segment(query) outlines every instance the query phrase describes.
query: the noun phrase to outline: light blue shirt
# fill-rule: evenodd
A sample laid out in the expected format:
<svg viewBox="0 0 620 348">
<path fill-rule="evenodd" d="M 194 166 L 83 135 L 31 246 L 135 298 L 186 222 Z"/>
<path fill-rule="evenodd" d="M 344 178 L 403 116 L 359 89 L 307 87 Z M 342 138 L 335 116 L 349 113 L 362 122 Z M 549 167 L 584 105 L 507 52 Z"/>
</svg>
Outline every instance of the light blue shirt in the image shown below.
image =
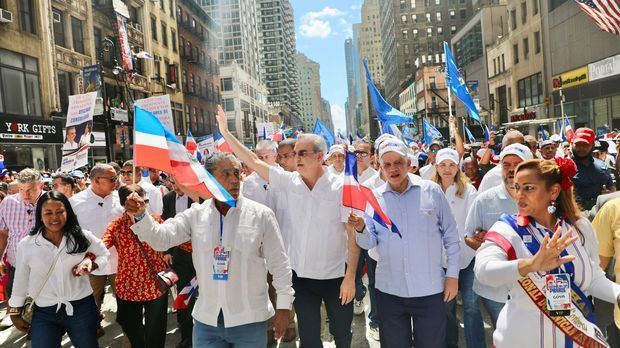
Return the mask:
<svg viewBox="0 0 620 348">
<path fill-rule="evenodd" d="M 479 194 L 474 201 L 469 211 L 465 224 L 465 234 L 472 237 L 477 229 L 488 231 L 503 213 L 510 214 L 515 214 L 517 211 L 517 206 L 507 191 L 504 184 L 499 185 Z M 497 288 L 480 283 L 477 278 L 474 279 L 473 290 L 480 296 L 494 301 L 505 303 L 508 295 L 508 289 L 504 287 Z"/>
<path fill-rule="evenodd" d="M 376 271 L 376 288 L 385 293 L 406 298 L 429 296 L 444 291 L 444 276 L 458 278 L 460 251 L 458 229 L 449 204 L 439 185 L 409 173 L 409 185 L 403 193 L 394 192 L 388 182 L 377 188 L 374 193 L 385 212 L 401 233 L 402 239 L 395 233 L 380 225 L 370 218 L 366 218 L 366 227 L 363 232 L 356 235 L 357 244 L 364 249 L 370 249 L 376 246 L 379 254 L 379 259 Z M 442 248 L 446 249 L 447 263 L 447 270 L 444 275 L 442 264 Z"/>
</svg>

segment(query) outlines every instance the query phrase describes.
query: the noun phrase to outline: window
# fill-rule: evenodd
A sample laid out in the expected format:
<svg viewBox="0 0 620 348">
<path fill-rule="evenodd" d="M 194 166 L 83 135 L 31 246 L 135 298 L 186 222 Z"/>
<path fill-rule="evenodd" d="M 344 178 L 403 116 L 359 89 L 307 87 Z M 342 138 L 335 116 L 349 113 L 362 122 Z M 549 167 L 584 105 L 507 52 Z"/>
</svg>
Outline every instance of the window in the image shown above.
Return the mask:
<svg viewBox="0 0 620 348">
<path fill-rule="evenodd" d="M 406 23 L 407 21 L 407 17 L 406 15 L 402 15 L 401 18 L 402 23 Z"/>
<path fill-rule="evenodd" d="M 456 26 L 454 25 L 452 25 L 451 28 L 451 34 L 455 34 L 457 30 Z"/>
<path fill-rule="evenodd" d="M 535 47 L 535 54 L 537 54 L 541 52 L 541 42 L 540 33 L 541 32 L 537 31 L 534 33 Z"/>
<path fill-rule="evenodd" d="M 174 52 L 176 52 L 178 51 L 177 42 L 176 32 L 175 31 L 171 29 L 171 45 Z"/>
<path fill-rule="evenodd" d="M 432 29 L 433 28 L 429 27 L 427 29 L 427 36 L 430 37 L 432 36 Z"/>
<path fill-rule="evenodd" d="M 224 111 L 234 111 L 234 99 L 227 98 L 229 99 L 223 99 L 222 102 Z"/>
<path fill-rule="evenodd" d="M 455 10 L 451 10 L 449 11 L 450 19 L 455 19 L 456 17 L 455 13 L 457 12 Z"/>
<path fill-rule="evenodd" d="M 58 82 L 58 89 L 60 100 L 61 108 L 63 113 L 67 113 L 69 101 L 69 96 L 73 94 L 73 90 L 74 86 L 72 74 L 66 71 L 58 70 L 57 74 Z"/>
<path fill-rule="evenodd" d="M 437 5 L 441 5 L 441 0 L 435 0 L 435 4 Z"/>
<path fill-rule="evenodd" d="M 461 9 L 460 12 L 460 18 L 463 19 L 467 18 L 467 13 L 466 9 Z"/>
<path fill-rule="evenodd" d="M 528 38 L 524 38 L 523 41 L 523 49 L 524 59 L 528 59 L 529 57 L 529 40 Z"/>
<path fill-rule="evenodd" d="M 187 80 L 187 72 L 188 71 L 184 70 L 182 72 L 182 85 L 183 91 L 188 91 Z"/>
<path fill-rule="evenodd" d="M 493 72 L 494 70 L 493 76 L 497 75 L 498 71 L 497 70 L 497 59 L 494 58 L 493 61 Z"/>
<path fill-rule="evenodd" d="M 413 29 L 413 37 L 416 38 L 418 37 L 418 29 Z"/>
<path fill-rule="evenodd" d="M 417 14 L 412 14 L 412 20 L 414 23 L 417 22 Z"/>
<path fill-rule="evenodd" d="M 441 20 L 441 13 L 439 12 L 436 13 L 436 18 L 439 23 Z"/>
<path fill-rule="evenodd" d="M 84 48 L 84 41 L 83 34 L 82 21 L 73 17 L 71 17 L 71 23 L 73 39 L 73 47 L 75 51 L 81 53 L 85 53 Z"/>
<path fill-rule="evenodd" d="M 521 14 L 522 24 L 526 24 L 527 20 L 527 4 L 526 2 L 522 2 L 521 5 Z"/>
<path fill-rule="evenodd" d="M 539 11 L 539 7 L 538 0 L 532 0 L 532 11 L 533 11 L 532 15 L 537 15 Z"/>
<path fill-rule="evenodd" d="M 513 62 L 515 65 L 519 63 L 519 55 L 518 44 L 514 44 L 513 47 Z"/>
<path fill-rule="evenodd" d="M 517 10 L 513 9 L 510 11 L 510 15 L 511 29 L 514 30 L 517 28 L 516 11 Z"/>
<path fill-rule="evenodd" d="M 169 0 L 169 11 L 170 15 L 172 18 L 173 20 L 175 17 L 174 4 L 174 0 Z"/>
<path fill-rule="evenodd" d="M 160 75 L 161 66 L 160 61 L 161 63 L 161 58 L 157 56 L 155 56 L 154 59 L 154 74 L 156 78 L 158 78 L 162 75 Z"/>
<path fill-rule="evenodd" d="M 157 41 L 158 41 L 157 28 L 157 22 L 155 17 L 151 17 L 151 28 L 152 40 Z"/>
<path fill-rule="evenodd" d="M 162 42 L 163 46 L 168 47 L 168 42 L 167 27 L 163 22 L 161 25 L 161 34 Z"/>
<path fill-rule="evenodd" d="M 405 30 L 402 30 L 402 38 L 406 40 L 407 38 L 408 40 L 408 32 L 405 28 Z"/>
<path fill-rule="evenodd" d="M 0 49 L 0 112 L 13 115 L 42 116 L 39 82 L 38 63 L 36 59 L 6 50 Z"/>
<path fill-rule="evenodd" d="M 427 22 L 431 22 L 431 14 L 429 13 L 427 13 L 425 14 Z"/>
<path fill-rule="evenodd" d="M 64 23 L 64 17 L 62 12 L 56 9 L 52 9 L 54 19 L 53 24 L 54 36 L 54 40 L 55 44 L 66 48 L 65 38 Z"/>
<path fill-rule="evenodd" d="M 437 32 L 439 35 L 443 34 L 443 29 L 440 25 L 438 28 L 437 26 Z"/>
<path fill-rule="evenodd" d="M 501 56 L 501 63 L 502 71 L 503 73 L 506 69 L 505 64 L 505 57 L 503 53 Z"/>
<path fill-rule="evenodd" d="M 544 101 L 542 89 L 542 73 L 538 73 L 525 78 L 518 81 L 518 107 L 520 108 L 543 103 Z"/>
<path fill-rule="evenodd" d="M 35 26 L 34 8 L 32 0 L 20 0 L 20 19 L 21 27 L 22 31 L 23 31 L 35 34 L 36 33 Z"/>
<path fill-rule="evenodd" d="M 416 0 L 411 0 L 411 8 L 414 9 L 416 8 Z"/>
</svg>

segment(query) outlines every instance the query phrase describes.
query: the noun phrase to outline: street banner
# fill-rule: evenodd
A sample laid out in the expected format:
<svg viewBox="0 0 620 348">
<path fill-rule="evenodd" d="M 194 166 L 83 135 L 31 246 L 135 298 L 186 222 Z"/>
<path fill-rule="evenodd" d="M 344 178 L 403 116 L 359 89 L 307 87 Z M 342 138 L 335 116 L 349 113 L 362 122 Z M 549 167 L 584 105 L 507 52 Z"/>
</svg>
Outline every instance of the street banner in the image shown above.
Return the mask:
<svg viewBox="0 0 620 348">
<path fill-rule="evenodd" d="M 86 166 L 88 163 L 88 155 L 89 145 L 82 145 L 78 150 L 71 153 L 62 157 L 61 167 L 61 171 L 70 172 L 76 169 Z"/>
<path fill-rule="evenodd" d="M 133 71 L 133 66 L 131 50 L 128 40 L 126 26 L 126 18 L 122 16 L 117 14 L 117 22 L 119 34 L 119 40 L 121 48 L 122 61 L 122 65 L 126 72 L 130 72 Z"/>
<path fill-rule="evenodd" d="M 96 91 L 89 93 L 69 96 L 69 104 L 67 114 L 67 120 L 65 130 L 65 141 L 63 147 L 63 157 L 67 156 L 79 151 L 81 147 L 88 146 L 95 141 L 92 132 L 92 127 L 95 102 L 97 95 Z"/>
<path fill-rule="evenodd" d="M 197 143 L 198 145 L 198 149 L 201 154 L 203 159 L 205 159 L 215 152 L 215 144 L 213 135 L 208 135 L 202 137 L 196 138 Z"/>
<path fill-rule="evenodd" d="M 256 124 L 258 137 L 265 137 L 265 139 L 271 139 L 274 133 L 274 129 L 273 124 L 274 123 L 268 122 L 264 123 L 258 123 Z"/>
<path fill-rule="evenodd" d="M 173 116 L 171 108 L 170 96 L 166 94 L 167 95 L 158 96 L 142 99 L 136 100 L 135 105 L 144 110 L 148 111 L 156 116 L 164 126 L 166 126 L 174 135 L 175 131 L 174 126 Z"/>
</svg>

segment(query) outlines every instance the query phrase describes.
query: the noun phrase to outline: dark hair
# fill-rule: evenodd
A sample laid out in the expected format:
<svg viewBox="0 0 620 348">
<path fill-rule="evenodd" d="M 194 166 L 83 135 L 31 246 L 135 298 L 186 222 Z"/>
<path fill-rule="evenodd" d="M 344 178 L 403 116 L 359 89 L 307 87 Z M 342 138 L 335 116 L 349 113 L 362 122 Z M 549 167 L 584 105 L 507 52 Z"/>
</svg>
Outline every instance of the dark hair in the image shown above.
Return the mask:
<svg viewBox="0 0 620 348">
<path fill-rule="evenodd" d="M 69 201 L 65 195 L 57 191 L 49 191 L 42 194 L 38 200 L 36 208 L 35 225 L 30 232 L 30 235 L 36 235 L 45 228 L 42 219 L 42 210 L 43 204 L 50 200 L 54 201 L 58 201 L 63 204 L 66 211 L 67 219 L 63 229 L 63 233 L 67 239 L 67 254 L 83 253 L 89 248 L 90 242 L 86 237 L 79 224 L 77 217 L 74 212 Z"/>
<path fill-rule="evenodd" d="M 53 179 L 60 179 L 63 184 L 67 185 L 71 185 L 72 188 L 75 188 L 76 184 L 75 180 L 73 177 L 66 173 L 61 173 L 56 175 L 55 176 L 54 174 Z"/>
<path fill-rule="evenodd" d="M 129 195 L 135 192 L 135 194 L 136 192 L 139 196 L 144 198 L 145 194 L 145 192 L 143 188 L 137 184 L 130 184 L 132 185 L 127 185 L 123 186 L 118 189 L 118 192 L 120 203 L 123 207 L 124 206 Z"/>
</svg>

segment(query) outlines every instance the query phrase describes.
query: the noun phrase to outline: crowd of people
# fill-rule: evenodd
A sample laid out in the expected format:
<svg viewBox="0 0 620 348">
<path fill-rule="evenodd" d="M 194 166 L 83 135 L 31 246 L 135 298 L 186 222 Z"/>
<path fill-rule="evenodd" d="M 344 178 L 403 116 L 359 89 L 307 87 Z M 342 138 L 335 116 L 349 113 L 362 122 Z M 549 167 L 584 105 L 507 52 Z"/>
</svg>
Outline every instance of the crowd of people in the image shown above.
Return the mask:
<svg viewBox="0 0 620 348">
<path fill-rule="evenodd" d="M 338 348 L 352 347 L 354 315 L 368 314 L 368 335 L 385 347 L 486 347 L 491 340 L 496 347 L 603 347 L 620 345 L 620 286 L 612 280 L 620 271 L 614 260 L 620 253 L 620 193 L 616 193 L 618 167 L 615 158 L 620 137 L 597 140 L 594 130 L 579 127 L 569 143 L 556 134 L 543 141 L 511 129 L 502 136 L 492 134 L 486 143 L 465 144 L 457 132 L 452 145 L 438 138 L 428 144 L 406 143 L 392 135 L 383 135 L 374 141 L 365 138 L 329 147 L 320 135 L 306 134 L 277 143 L 261 139 L 251 151 L 228 130 L 225 113 L 219 108 L 218 129 L 233 153 L 216 153 L 203 160 L 205 168 L 236 202 L 232 204 L 215 200 L 202 191 L 183 186 L 169 173 L 134 166 L 134 162 L 97 164 L 88 170 L 47 175 L 30 168 L 4 174 L 0 188 L 0 250 L 9 315 L 16 329 L 27 332 L 33 347 L 59 346 L 65 332 L 75 347 L 98 347 L 98 338 L 105 335 L 101 305 L 108 284 L 117 302 L 116 320 L 124 332 L 124 347 L 165 347 L 169 298 L 197 283 L 186 307 L 175 311 L 182 342 L 177 347 L 265 347 L 277 340 L 292 341 L 298 338 L 303 348 L 322 347 L 322 328 L 328 318 L 328 330 Z M 344 185 L 366 185 L 395 228 L 365 212 L 343 206 Z M 492 337 L 485 335 L 484 311 L 494 329 Z M 357 173 L 347 173 L 347 160 L 354 155 Z M 462 302 L 463 316 L 457 317 L 457 301 Z M 465 341 L 459 343 L 459 327 L 463 325 Z"/>
</svg>

